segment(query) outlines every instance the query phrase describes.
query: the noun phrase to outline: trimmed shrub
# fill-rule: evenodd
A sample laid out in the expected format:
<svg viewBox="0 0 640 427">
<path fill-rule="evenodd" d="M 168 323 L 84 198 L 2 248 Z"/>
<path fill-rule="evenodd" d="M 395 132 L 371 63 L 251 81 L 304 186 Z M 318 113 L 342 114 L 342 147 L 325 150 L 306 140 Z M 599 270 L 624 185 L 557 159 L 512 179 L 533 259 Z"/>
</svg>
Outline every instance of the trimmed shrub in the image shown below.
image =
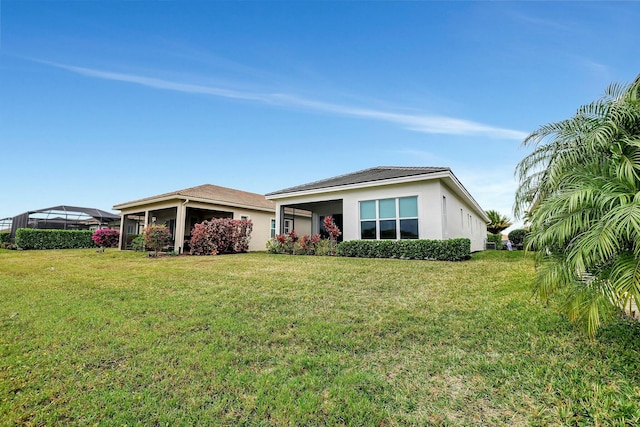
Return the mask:
<svg viewBox="0 0 640 427">
<path fill-rule="evenodd" d="M 228 218 L 215 218 L 195 225 L 191 232 L 190 247 L 190 253 L 193 255 L 213 255 L 225 253 L 234 253 L 247 252 L 253 225 L 251 220 L 236 220 Z"/>
<path fill-rule="evenodd" d="M 348 257 L 379 258 L 422 259 L 448 261 L 461 261 L 470 257 L 470 250 L 471 244 L 470 239 L 460 238 L 461 239 L 438 240 L 356 240 L 341 242 L 338 246 L 338 255 Z"/>
<path fill-rule="evenodd" d="M 16 247 L 23 249 L 72 249 L 96 247 L 92 239 L 93 232 L 88 230 L 63 230 L 35 229 L 21 228 L 16 231 L 15 243 Z"/>
<path fill-rule="evenodd" d="M 513 245 L 518 246 L 523 245 L 525 239 L 528 233 L 528 231 L 523 229 L 515 229 L 517 230 L 512 230 L 508 235 L 509 240 L 511 241 Z"/>
<path fill-rule="evenodd" d="M 501 250 L 503 247 L 502 239 L 502 235 L 500 234 L 494 234 L 488 233 L 487 236 L 487 242 L 491 242 L 495 243 L 495 245 L 496 249 Z"/>
<path fill-rule="evenodd" d="M 118 230 L 110 229 L 97 229 L 92 236 L 93 242 L 98 246 L 102 248 L 112 248 L 118 246 L 120 234 Z"/>
<path fill-rule="evenodd" d="M 0 244 L 6 244 L 10 243 L 11 235 L 11 233 L 9 232 L 0 232 Z"/>
</svg>

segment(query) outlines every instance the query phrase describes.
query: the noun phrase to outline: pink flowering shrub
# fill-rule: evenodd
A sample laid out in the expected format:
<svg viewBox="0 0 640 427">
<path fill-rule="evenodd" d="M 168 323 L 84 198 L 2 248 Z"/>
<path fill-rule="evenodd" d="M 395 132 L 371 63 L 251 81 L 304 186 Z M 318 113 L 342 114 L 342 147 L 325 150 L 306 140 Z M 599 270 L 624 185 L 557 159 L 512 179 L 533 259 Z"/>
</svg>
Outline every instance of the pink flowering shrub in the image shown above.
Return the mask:
<svg viewBox="0 0 640 427">
<path fill-rule="evenodd" d="M 93 232 L 92 239 L 95 244 L 101 248 L 108 248 L 117 247 L 119 242 L 119 238 L 120 234 L 118 230 L 108 229 L 100 229 Z"/>
<path fill-rule="evenodd" d="M 142 235 L 147 246 L 154 250 L 156 257 L 159 251 L 160 252 L 162 248 L 170 243 L 172 239 L 171 233 L 169 229 L 164 225 L 151 225 L 146 227 L 142 231 Z"/>
<path fill-rule="evenodd" d="M 198 224 L 197 223 L 191 231 L 190 250 L 191 255 L 214 255 L 224 253 L 232 253 L 247 252 L 253 225 L 251 220 L 236 220 L 228 218 L 215 218 Z"/>
</svg>

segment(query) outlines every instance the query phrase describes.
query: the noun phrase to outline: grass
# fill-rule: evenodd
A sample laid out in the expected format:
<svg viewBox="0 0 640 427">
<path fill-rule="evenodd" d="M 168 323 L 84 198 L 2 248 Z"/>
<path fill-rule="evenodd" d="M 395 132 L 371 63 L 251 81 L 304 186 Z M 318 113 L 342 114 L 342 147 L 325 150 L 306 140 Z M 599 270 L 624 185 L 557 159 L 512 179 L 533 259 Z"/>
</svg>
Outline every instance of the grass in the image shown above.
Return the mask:
<svg viewBox="0 0 640 427">
<path fill-rule="evenodd" d="M 109 250 L 102 255 L 92 250 L 42 251 L 0 251 L 0 425 L 308 425 L 553 426 L 636 425 L 640 423 L 640 327 L 622 318 L 602 331 L 594 343 L 553 311 L 531 300 L 533 262 L 520 252 L 486 252 L 460 263 L 308 257 L 249 254 L 227 256 L 146 258 L 138 253 Z"/>
</svg>

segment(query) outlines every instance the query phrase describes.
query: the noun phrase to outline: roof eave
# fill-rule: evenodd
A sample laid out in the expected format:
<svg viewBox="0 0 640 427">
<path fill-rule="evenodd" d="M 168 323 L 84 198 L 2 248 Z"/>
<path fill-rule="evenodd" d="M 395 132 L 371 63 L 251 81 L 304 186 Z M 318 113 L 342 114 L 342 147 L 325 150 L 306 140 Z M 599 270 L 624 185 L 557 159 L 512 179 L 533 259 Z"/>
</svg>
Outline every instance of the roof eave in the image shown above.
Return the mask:
<svg viewBox="0 0 640 427">
<path fill-rule="evenodd" d="M 270 200 L 286 199 L 286 198 L 320 194 L 341 191 L 357 190 L 358 189 L 375 187 L 385 185 L 390 185 L 424 181 L 444 178 L 452 175 L 449 170 L 442 171 L 410 176 L 369 181 L 351 184 L 331 186 L 307 190 L 303 190 L 287 192 L 282 192 L 268 193 L 265 197 Z"/>
<path fill-rule="evenodd" d="M 147 199 L 143 201 L 136 201 L 124 203 L 118 205 L 114 205 L 112 209 L 121 211 L 136 207 L 140 207 L 152 204 L 170 201 L 173 200 L 187 202 L 197 202 L 245 209 L 268 212 L 274 212 L 276 208 L 269 208 L 261 206 L 256 206 L 213 199 L 197 197 L 192 197 L 180 194 L 175 194 L 157 198 Z"/>
</svg>

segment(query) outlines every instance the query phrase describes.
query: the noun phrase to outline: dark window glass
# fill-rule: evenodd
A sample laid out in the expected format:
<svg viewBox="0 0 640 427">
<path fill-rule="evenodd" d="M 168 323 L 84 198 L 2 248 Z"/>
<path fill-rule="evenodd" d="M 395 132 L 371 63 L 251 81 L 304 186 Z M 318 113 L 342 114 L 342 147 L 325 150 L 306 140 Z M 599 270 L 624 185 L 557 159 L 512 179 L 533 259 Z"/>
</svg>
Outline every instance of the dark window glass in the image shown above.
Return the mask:
<svg viewBox="0 0 640 427">
<path fill-rule="evenodd" d="M 397 239 L 396 224 L 396 220 L 380 220 L 380 239 Z"/>
<path fill-rule="evenodd" d="M 376 239 L 376 221 L 361 221 L 361 239 Z"/>
<path fill-rule="evenodd" d="M 418 230 L 418 219 L 406 219 L 404 220 L 400 220 L 400 239 L 419 239 Z"/>
</svg>

